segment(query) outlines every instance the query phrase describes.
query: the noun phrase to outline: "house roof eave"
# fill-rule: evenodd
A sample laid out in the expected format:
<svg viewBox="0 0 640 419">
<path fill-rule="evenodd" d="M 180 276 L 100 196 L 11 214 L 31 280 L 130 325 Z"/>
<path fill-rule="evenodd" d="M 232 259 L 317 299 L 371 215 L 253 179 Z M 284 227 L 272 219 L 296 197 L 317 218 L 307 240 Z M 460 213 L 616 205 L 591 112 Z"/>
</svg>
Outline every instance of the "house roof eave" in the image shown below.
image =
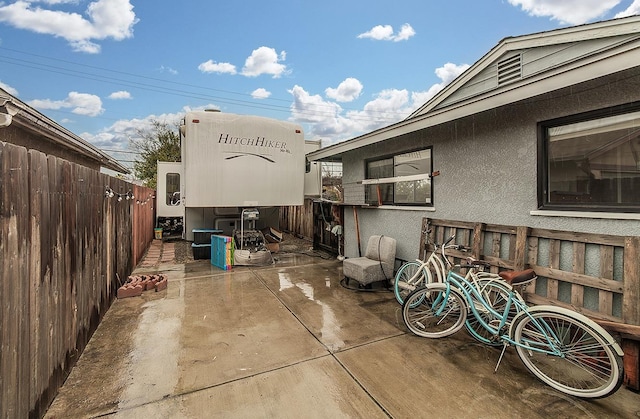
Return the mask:
<svg viewBox="0 0 640 419">
<path fill-rule="evenodd" d="M 1 89 L 0 90 L 0 106 L 4 108 L 7 114 L 10 115 L 11 121 L 22 128 L 35 133 L 46 138 L 53 143 L 59 144 L 74 152 L 78 153 L 88 158 L 97 162 L 103 167 L 121 173 L 126 174 L 130 173 L 129 169 L 124 166 L 107 154 L 83 139 L 13 96 Z"/>
<path fill-rule="evenodd" d="M 573 68 L 557 68 L 553 71 L 541 74 L 484 94 L 466 100 L 441 109 L 433 110 L 429 113 L 415 116 L 344 142 L 338 143 L 307 154 L 307 158 L 312 161 L 333 161 L 341 159 L 343 154 L 351 151 L 406 134 L 475 114 L 484 111 L 497 108 L 503 106 L 591 80 L 597 79 L 613 73 L 636 67 L 640 61 L 640 41 L 632 45 L 626 45 L 624 50 L 610 51 L 608 55 L 596 58 L 591 56 L 588 62 L 577 63 Z"/>
<path fill-rule="evenodd" d="M 495 46 L 475 63 L 422 106 L 410 114 L 406 119 L 411 119 L 418 115 L 427 113 L 445 100 L 462 86 L 506 53 L 510 51 L 523 50 L 531 48 L 582 41 L 587 39 L 591 40 L 615 36 L 636 34 L 640 34 L 640 15 L 622 18 L 558 29 L 519 36 L 504 38 Z"/>
<path fill-rule="evenodd" d="M 521 36 L 505 38 L 473 65 L 429 101 L 402 121 L 343 142 L 326 147 L 308 154 L 307 158 L 312 161 L 339 161 L 344 153 L 408 133 L 518 101 L 597 78 L 637 66 L 640 61 L 640 38 L 599 54 L 587 57 L 564 66 L 557 67 L 520 81 L 438 109 L 435 108 L 457 90 L 498 58 L 508 51 L 584 40 L 587 35 L 591 39 L 630 34 L 640 34 L 640 16 L 617 19 Z"/>
</svg>

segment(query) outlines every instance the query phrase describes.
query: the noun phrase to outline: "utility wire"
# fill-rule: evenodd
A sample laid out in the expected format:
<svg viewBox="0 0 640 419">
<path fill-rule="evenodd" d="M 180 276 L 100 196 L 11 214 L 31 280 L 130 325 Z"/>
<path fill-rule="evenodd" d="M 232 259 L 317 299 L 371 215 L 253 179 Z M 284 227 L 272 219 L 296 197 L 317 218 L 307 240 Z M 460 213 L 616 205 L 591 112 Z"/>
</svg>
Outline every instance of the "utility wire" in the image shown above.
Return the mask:
<svg viewBox="0 0 640 419">
<path fill-rule="evenodd" d="M 6 56 L 0 55 L 0 62 L 30 68 L 41 71 L 82 78 L 95 81 L 133 88 L 206 101 L 216 101 L 221 103 L 288 113 L 290 112 L 289 100 L 277 98 L 269 98 L 264 100 L 287 103 L 287 105 L 267 104 L 259 104 L 252 100 L 243 100 L 174 88 L 161 86 L 144 82 L 138 82 L 115 77 L 88 72 Z M 243 97 L 252 98 L 248 94 L 161 79 L 93 66 L 21 51 L 0 46 L 0 50 L 8 51 L 38 58 L 104 72 L 117 74 L 165 84 L 223 93 Z M 297 110 L 301 115 L 315 116 L 319 115 L 330 116 L 336 115 L 331 105 L 316 105 L 314 110 Z M 396 114 L 399 121 L 406 115 L 395 112 L 369 111 L 386 116 Z M 376 118 L 364 116 L 350 116 L 352 120 L 367 121 L 380 121 Z M 346 110 L 355 110 L 357 109 L 342 108 Z"/>
<path fill-rule="evenodd" d="M 130 154 L 141 154 L 143 153 L 135 151 L 131 151 L 112 149 L 101 149 L 102 151 L 109 152 L 121 153 Z"/>
</svg>

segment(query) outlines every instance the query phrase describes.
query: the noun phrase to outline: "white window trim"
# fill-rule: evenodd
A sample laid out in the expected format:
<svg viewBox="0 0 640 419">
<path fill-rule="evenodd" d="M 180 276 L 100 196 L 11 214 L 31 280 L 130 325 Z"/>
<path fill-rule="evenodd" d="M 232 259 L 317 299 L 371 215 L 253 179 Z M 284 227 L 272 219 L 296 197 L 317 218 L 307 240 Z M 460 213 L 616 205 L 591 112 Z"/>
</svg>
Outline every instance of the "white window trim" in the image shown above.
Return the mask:
<svg viewBox="0 0 640 419">
<path fill-rule="evenodd" d="M 395 183 L 409 181 L 424 180 L 428 180 L 432 178 L 432 174 L 420 174 L 418 175 L 414 175 L 400 176 L 387 178 L 383 178 L 363 179 L 360 183 L 364 185 L 383 184 Z"/>
<path fill-rule="evenodd" d="M 622 213 L 600 212 L 571 211 L 539 210 L 530 211 L 530 215 L 535 216 L 563 217 L 580 218 L 612 219 L 627 220 L 640 220 L 640 213 Z"/>
</svg>

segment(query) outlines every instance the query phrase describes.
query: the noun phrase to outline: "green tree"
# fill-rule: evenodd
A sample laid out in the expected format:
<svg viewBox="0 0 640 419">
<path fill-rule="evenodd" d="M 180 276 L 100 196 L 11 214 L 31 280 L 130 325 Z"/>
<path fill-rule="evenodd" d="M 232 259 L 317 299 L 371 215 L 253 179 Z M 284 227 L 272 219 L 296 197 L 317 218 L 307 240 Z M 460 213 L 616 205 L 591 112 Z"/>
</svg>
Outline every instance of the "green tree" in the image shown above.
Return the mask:
<svg viewBox="0 0 640 419">
<path fill-rule="evenodd" d="M 177 162 L 181 160 L 180 144 L 180 140 L 178 132 L 179 125 L 172 126 L 165 122 L 153 120 L 151 127 L 147 130 L 137 130 L 138 138 L 131 140 L 131 148 L 138 153 L 136 160 L 133 165 L 134 174 L 138 179 L 142 180 L 147 187 L 156 189 L 157 185 L 157 161 Z"/>
</svg>

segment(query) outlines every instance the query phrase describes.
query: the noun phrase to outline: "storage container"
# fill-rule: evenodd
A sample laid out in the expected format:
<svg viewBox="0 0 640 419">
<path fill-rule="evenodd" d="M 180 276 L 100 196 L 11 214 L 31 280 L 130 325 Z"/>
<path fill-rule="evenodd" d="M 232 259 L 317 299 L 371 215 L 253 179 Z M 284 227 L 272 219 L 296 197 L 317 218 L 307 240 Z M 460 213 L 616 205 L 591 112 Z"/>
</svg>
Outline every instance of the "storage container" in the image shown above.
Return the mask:
<svg viewBox="0 0 640 419">
<path fill-rule="evenodd" d="M 208 259 L 211 257 L 211 244 L 202 244 L 192 243 L 193 256 L 195 260 Z"/>
<path fill-rule="evenodd" d="M 230 270 L 233 264 L 234 243 L 232 237 L 220 235 L 211 235 L 211 264 L 221 269 Z"/>
<path fill-rule="evenodd" d="M 194 235 L 194 244 L 204 244 L 211 245 L 211 235 L 218 234 L 222 233 L 222 230 L 216 229 L 193 229 L 192 231 Z"/>
</svg>

